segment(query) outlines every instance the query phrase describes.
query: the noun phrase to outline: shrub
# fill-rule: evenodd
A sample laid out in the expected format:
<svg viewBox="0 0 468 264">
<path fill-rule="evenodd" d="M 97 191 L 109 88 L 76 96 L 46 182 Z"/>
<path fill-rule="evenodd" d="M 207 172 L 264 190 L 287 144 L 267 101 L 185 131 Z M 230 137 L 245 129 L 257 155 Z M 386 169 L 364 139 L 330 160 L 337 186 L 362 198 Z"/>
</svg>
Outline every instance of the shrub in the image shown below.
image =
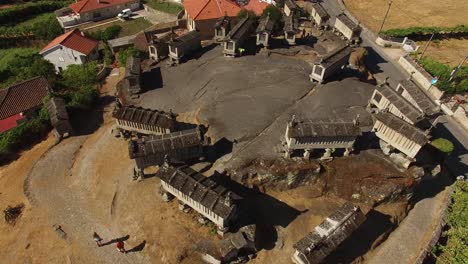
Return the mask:
<svg viewBox="0 0 468 264">
<path fill-rule="evenodd" d="M 91 85 L 97 82 L 97 62 L 90 62 L 82 65 L 70 65 L 67 69 L 63 71 L 62 76 L 60 83 L 64 86 L 68 88 L 73 88 L 77 89 Z"/>
<path fill-rule="evenodd" d="M 133 47 L 130 47 L 127 49 L 119 51 L 117 58 L 119 66 L 121 67 L 125 67 L 127 59 L 130 56 L 140 57 L 140 59 L 143 55 L 143 52 Z"/>
<path fill-rule="evenodd" d="M 430 35 L 433 33 L 451 33 L 462 32 L 467 33 L 468 31 L 468 27 L 464 25 L 458 25 L 454 27 L 412 27 L 401 29 L 391 29 L 383 31 L 382 32 L 381 34 L 386 36 L 395 37 L 408 37 L 412 35 Z"/>
<path fill-rule="evenodd" d="M 68 102 L 67 101 L 67 106 L 71 108 L 86 109 L 90 108 L 96 100 L 97 99 L 99 95 L 97 91 L 92 85 L 89 85 L 72 92 L 65 96 L 65 98 Z"/>
<path fill-rule="evenodd" d="M 116 38 L 119 34 L 122 29 L 122 27 L 118 25 L 114 25 L 105 29 L 101 34 L 99 40 L 106 41 Z"/>
<path fill-rule="evenodd" d="M 273 5 L 268 5 L 264 10 L 261 16 L 263 18 L 269 15 L 273 22 L 274 20 L 274 28 L 278 28 L 279 25 L 281 25 L 282 19 L 282 15 L 281 10 L 277 7 Z"/>
<path fill-rule="evenodd" d="M 62 28 L 61 27 L 54 14 L 47 15 L 49 16 L 42 17 L 44 18 L 36 22 L 32 25 L 32 31 L 35 36 L 36 37 L 40 39 L 49 41 L 62 34 L 63 32 Z"/>
<path fill-rule="evenodd" d="M 248 16 L 251 18 L 256 18 L 256 16 L 255 12 L 254 12 L 250 10 L 248 10 L 242 9 L 237 15 L 237 17 L 239 20 L 244 18 Z"/>
<path fill-rule="evenodd" d="M 436 86 L 447 92 L 448 94 L 463 93 L 468 91 L 468 83 L 466 80 L 468 77 L 468 67 L 466 66 L 461 67 L 456 76 L 452 81 L 449 81 L 450 76 L 452 69 L 450 66 L 443 64 L 434 60 L 429 57 L 423 57 L 419 62 L 423 68 L 433 76 L 437 76 L 439 79 Z"/>
<path fill-rule="evenodd" d="M 442 138 L 439 138 L 432 141 L 431 144 L 433 146 L 442 152 L 445 153 L 449 154 L 450 153 L 454 150 L 454 146 L 452 142 L 446 139 Z"/>
</svg>

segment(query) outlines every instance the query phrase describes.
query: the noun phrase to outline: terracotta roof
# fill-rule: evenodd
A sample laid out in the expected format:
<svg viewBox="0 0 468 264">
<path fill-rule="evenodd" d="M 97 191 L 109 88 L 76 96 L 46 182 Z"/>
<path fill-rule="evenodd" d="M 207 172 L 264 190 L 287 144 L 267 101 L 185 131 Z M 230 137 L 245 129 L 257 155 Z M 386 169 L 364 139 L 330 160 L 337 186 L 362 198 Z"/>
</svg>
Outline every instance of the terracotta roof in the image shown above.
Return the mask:
<svg viewBox="0 0 468 264">
<path fill-rule="evenodd" d="M 59 36 L 53 40 L 39 52 L 41 54 L 50 49 L 58 45 L 62 45 L 69 48 L 77 51 L 83 54 L 88 55 L 98 44 L 98 42 L 92 39 L 83 36 L 78 28 L 73 30 Z"/>
<path fill-rule="evenodd" d="M 82 0 L 77 2 L 76 2 L 69 5 L 69 6 L 73 11 L 77 13 L 81 13 L 112 6 L 116 5 L 123 4 L 130 2 L 133 2 L 133 0 Z"/>
<path fill-rule="evenodd" d="M 216 19 L 222 17 L 226 15 L 230 17 L 234 17 L 238 14 L 241 9 L 234 1 L 226 0 L 185 0 L 183 4 L 184 7 L 189 16 L 194 20 L 199 20 Z"/>
<path fill-rule="evenodd" d="M 42 105 L 42 99 L 47 95 L 48 91 L 48 83 L 46 79 L 42 77 L 37 77 L 32 79 L 19 83 L 4 89 L 0 89 L 0 119 L 4 119 L 15 115 L 36 107 Z"/>
<path fill-rule="evenodd" d="M 17 126 L 17 121 L 23 118 L 24 117 L 20 114 L 17 114 L 10 117 L 0 120 L 0 132 L 4 132 L 13 128 Z"/>
<path fill-rule="evenodd" d="M 244 9 L 252 11 L 258 16 L 262 15 L 262 14 L 264 10 L 268 5 L 268 3 L 260 1 L 261 0 L 250 0 L 248 4 L 243 7 Z"/>
</svg>

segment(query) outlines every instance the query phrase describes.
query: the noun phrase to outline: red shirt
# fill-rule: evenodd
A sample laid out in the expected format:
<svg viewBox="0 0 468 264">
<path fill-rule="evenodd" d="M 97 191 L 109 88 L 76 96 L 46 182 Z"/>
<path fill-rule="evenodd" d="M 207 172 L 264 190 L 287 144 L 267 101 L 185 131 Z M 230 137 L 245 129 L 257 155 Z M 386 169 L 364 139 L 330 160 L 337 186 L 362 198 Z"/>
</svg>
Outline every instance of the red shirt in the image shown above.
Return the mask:
<svg viewBox="0 0 468 264">
<path fill-rule="evenodd" d="M 120 249 L 124 247 L 124 243 L 121 241 L 120 241 L 116 243 L 116 247 Z"/>
</svg>

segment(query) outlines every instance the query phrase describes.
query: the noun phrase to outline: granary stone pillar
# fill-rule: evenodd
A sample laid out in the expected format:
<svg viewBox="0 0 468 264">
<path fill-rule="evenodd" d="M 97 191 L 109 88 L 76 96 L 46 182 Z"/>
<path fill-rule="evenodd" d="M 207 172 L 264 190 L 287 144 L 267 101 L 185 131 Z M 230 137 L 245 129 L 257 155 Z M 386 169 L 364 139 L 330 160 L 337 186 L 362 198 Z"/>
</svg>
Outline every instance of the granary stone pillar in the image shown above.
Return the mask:
<svg viewBox="0 0 468 264">
<path fill-rule="evenodd" d="M 292 151 L 287 149 L 285 152 L 285 154 L 284 158 L 286 159 L 290 159 L 291 157 Z"/>
<path fill-rule="evenodd" d="M 162 198 L 164 202 L 170 202 L 174 197 L 173 195 L 168 192 L 163 192 L 162 194 Z"/>
<path fill-rule="evenodd" d="M 218 226 L 217 229 L 217 234 L 222 237 L 229 231 L 229 227 L 224 227 Z"/>
<path fill-rule="evenodd" d="M 304 159 L 305 159 L 309 160 L 310 158 L 311 150 L 307 149 L 304 150 L 304 156 L 303 154 Z"/>
<path fill-rule="evenodd" d="M 320 159 L 321 160 L 329 160 L 333 159 L 332 154 L 333 153 L 335 149 L 330 148 L 326 148 L 328 149 L 325 149 L 325 153 L 323 155 Z"/>
<path fill-rule="evenodd" d="M 144 179 L 144 174 L 143 170 L 136 166 L 135 165 L 132 179 L 134 180 L 138 180 L 139 177 L 141 181 L 142 180 Z"/>
<path fill-rule="evenodd" d="M 344 157 L 345 155 L 345 157 L 350 155 L 350 152 L 354 149 L 350 148 L 345 148 Z"/>
</svg>

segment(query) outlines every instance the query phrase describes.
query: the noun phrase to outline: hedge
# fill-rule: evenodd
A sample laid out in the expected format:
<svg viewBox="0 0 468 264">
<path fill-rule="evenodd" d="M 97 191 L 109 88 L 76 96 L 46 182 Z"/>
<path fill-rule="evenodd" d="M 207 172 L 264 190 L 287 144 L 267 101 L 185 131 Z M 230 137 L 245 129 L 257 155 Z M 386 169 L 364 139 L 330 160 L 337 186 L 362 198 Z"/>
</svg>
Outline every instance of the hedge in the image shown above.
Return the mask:
<svg viewBox="0 0 468 264">
<path fill-rule="evenodd" d="M 429 57 L 424 57 L 418 62 L 422 67 L 433 76 L 437 76 L 439 79 L 436 85 L 441 89 L 445 91 L 449 94 L 452 94 L 468 92 L 468 66 L 462 66 L 453 80 L 449 82 L 450 75 L 453 69 L 449 66 L 434 60 Z"/>
<path fill-rule="evenodd" d="M 382 35 L 392 37 L 407 37 L 411 35 L 430 35 L 433 33 L 468 33 L 468 27 L 464 25 L 458 25 L 454 27 L 412 27 L 400 29 L 392 29 L 386 30 L 381 32 Z"/>
<path fill-rule="evenodd" d="M 39 2 L 33 2 L 14 6 L 6 9 L 0 10 L 0 25 L 14 24 L 28 19 L 33 16 L 36 16 L 40 14 L 50 12 L 67 6 L 68 1 L 43 1 Z"/>
</svg>

